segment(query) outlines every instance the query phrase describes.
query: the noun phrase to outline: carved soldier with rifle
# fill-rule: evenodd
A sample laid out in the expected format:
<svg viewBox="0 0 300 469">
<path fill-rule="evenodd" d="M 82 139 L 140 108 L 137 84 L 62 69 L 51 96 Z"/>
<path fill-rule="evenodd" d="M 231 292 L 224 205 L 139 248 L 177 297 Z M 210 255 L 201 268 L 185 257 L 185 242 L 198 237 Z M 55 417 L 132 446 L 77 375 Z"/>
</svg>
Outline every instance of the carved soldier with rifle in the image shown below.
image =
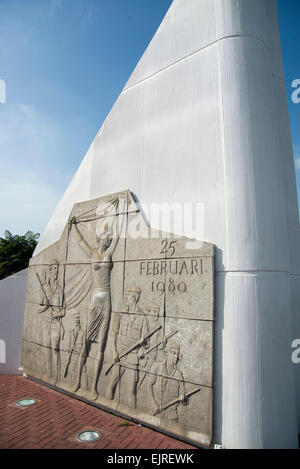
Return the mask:
<svg viewBox="0 0 300 469">
<path fill-rule="evenodd" d="M 139 378 L 139 367 L 140 363 L 146 360 L 145 355 L 145 351 L 150 347 L 149 340 L 150 336 L 156 332 L 160 327 L 153 331 L 149 331 L 147 319 L 145 315 L 141 310 L 138 304 L 141 292 L 140 288 L 133 286 L 125 290 L 124 301 L 124 312 L 120 313 L 115 313 L 115 316 L 112 331 L 113 336 L 114 358 L 114 366 L 110 366 L 106 373 L 111 371 L 107 395 L 108 399 L 114 399 L 116 388 L 125 373 L 127 387 L 126 392 L 129 406 L 136 409 L 136 402 L 137 386 Z"/>
<path fill-rule="evenodd" d="M 64 375 L 65 379 L 68 376 L 75 380 L 78 366 L 78 362 L 85 338 L 85 331 L 81 328 L 80 314 L 76 312 L 73 315 L 73 325 L 69 332 L 69 337 L 68 352 L 67 361 L 65 366 Z M 87 385 L 86 370 L 83 376 L 85 379 L 85 386 Z"/>
<path fill-rule="evenodd" d="M 48 378 L 54 377 L 55 381 L 55 384 L 58 379 L 58 366 L 60 342 L 63 338 L 64 334 L 64 329 L 61 321 L 65 314 L 65 309 L 63 306 L 63 292 L 58 282 L 59 264 L 57 260 L 54 260 L 49 264 L 48 268 L 43 277 L 43 282 L 40 278 L 38 274 L 36 274 L 41 288 L 41 298 L 40 305 L 43 307 L 37 312 L 44 313 L 41 323 L 42 325 L 42 332 L 45 355 L 46 373 Z"/>
<path fill-rule="evenodd" d="M 180 404 L 185 405 L 189 404 L 188 394 L 186 392 L 182 373 L 178 370 L 177 366 L 180 356 L 180 348 L 178 344 L 174 342 L 170 342 L 166 344 L 165 353 L 165 360 L 162 362 L 157 362 L 153 363 L 148 380 L 149 393 L 152 397 L 154 405 L 153 415 L 158 415 L 170 421 L 178 421 L 178 413 L 177 409 Z M 158 379 L 158 388 L 156 393 L 154 390 L 154 386 L 156 383 Z M 194 393 L 200 391 L 200 388 L 192 392 Z"/>
</svg>

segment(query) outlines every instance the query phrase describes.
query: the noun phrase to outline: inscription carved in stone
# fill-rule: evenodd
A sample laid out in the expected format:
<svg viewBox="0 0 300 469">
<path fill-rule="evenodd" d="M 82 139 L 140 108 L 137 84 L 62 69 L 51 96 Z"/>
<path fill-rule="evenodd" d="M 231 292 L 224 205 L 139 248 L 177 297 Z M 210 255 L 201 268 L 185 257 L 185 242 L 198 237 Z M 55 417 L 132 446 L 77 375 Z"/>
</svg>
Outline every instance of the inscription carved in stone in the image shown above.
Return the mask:
<svg viewBox="0 0 300 469">
<path fill-rule="evenodd" d="M 93 402 L 198 444 L 209 445 L 212 437 L 212 405 L 213 383 L 212 373 L 213 315 L 213 272 L 214 250 L 213 245 L 161 232 L 148 228 L 129 191 L 75 204 L 60 240 L 32 258 L 29 269 L 23 337 L 22 366 L 27 374 Z"/>
</svg>

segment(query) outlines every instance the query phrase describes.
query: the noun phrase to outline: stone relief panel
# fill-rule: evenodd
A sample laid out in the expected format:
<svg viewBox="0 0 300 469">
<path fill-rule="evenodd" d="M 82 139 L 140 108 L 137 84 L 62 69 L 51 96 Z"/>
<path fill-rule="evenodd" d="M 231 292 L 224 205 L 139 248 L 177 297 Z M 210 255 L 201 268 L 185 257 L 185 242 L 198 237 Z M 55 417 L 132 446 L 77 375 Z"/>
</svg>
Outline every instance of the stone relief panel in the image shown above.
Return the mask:
<svg viewBox="0 0 300 469">
<path fill-rule="evenodd" d="M 210 445 L 212 437 L 213 361 L 214 249 L 213 245 L 150 229 L 139 210 L 131 193 L 126 191 L 90 201 L 79 203 L 74 206 L 60 240 L 31 259 L 28 278 L 25 317 L 23 335 L 22 366 L 27 374 L 93 402 L 123 413 L 130 417 L 201 445 Z"/>
</svg>

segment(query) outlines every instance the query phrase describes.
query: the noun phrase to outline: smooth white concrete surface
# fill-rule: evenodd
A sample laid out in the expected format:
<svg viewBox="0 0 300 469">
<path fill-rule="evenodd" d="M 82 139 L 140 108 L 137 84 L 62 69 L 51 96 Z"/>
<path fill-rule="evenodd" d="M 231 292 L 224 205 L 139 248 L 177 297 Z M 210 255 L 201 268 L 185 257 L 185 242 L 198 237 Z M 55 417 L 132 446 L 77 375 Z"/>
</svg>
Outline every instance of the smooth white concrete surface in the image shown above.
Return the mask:
<svg viewBox="0 0 300 469">
<path fill-rule="evenodd" d="M 0 374 L 21 374 L 18 369 L 20 365 L 23 322 L 25 307 L 25 299 L 27 275 L 27 268 L 15 274 L 0 281 L 0 339 L 2 346 L 4 343 L 5 355 L 5 361 L 2 356 L 0 352 Z"/>
<path fill-rule="evenodd" d="M 300 278 L 299 227 L 296 187 L 275 0 L 174 0 L 171 8 L 95 139 L 81 166 L 62 199 L 36 249 L 37 253 L 58 239 L 74 203 L 129 188 L 147 208 L 152 203 L 202 203 L 204 207 L 204 240 L 216 244 L 216 270 L 215 441 L 229 448 L 297 447 L 296 396 L 295 373 L 300 390 L 300 369 L 292 366 L 290 344 L 294 338 L 300 337 L 299 322 L 300 290 L 297 286 Z M 185 228 L 177 234 L 196 235 Z"/>
</svg>

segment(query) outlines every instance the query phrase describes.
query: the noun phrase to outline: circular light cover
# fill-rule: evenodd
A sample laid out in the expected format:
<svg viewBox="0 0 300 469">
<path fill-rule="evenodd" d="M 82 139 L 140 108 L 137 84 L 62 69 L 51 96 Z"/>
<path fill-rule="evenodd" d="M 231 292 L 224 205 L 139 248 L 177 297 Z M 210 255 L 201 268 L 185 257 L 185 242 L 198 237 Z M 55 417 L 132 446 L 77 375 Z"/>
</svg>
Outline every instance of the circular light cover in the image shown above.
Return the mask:
<svg viewBox="0 0 300 469">
<path fill-rule="evenodd" d="M 88 431 L 84 431 L 78 434 L 77 438 L 80 442 L 84 443 L 89 442 L 93 442 L 99 440 L 102 436 L 100 432 L 93 430 L 86 430 Z"/>
<path fill-rule="evenodd" d="M 27 407 L 33 405 L 37 402 L 35 399 L 31 398 L 24 398 L 26 399 L 22 399 L 16 402 L 16 405 L 22 407 Z"/>
</svg>

